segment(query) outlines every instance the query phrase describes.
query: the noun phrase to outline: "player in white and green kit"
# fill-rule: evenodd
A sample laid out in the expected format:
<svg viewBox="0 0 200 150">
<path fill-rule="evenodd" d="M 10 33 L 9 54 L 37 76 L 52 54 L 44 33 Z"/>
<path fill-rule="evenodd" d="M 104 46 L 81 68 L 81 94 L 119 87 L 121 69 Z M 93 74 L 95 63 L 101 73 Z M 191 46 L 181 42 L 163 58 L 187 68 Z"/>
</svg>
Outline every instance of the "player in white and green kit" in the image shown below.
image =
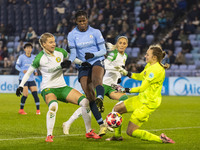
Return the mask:
<svg viewBox="0 0 200 150">
<path fill-rule="evenodd" d="M 132 97 L 126 100 L 118 105 L 115 105 L 114 110 L 115 111 L 120 113 L 121 114 L 125 113 L 130 112 L 132 113 L 126 132 L 129 136 L 142 139 L 143 140 L 151 141 L 155 141 L 161 143 L 176 143 L 171 139 L 169 138 L 164 134 L 163 133 L 159 136 L 153 134 L 147 131 L 139 129 L 143 123 L 147 122 L 149 117 L 151 113 L 155 111 L 160 105 L 162 97 L 161 93 L 162 87 L 165 77 L 165 69 L 169 68 L 168 64 L 163 65 L 161 62 L 165 56 L 165 51 L 163 51 L 160 45 L 151 45 L 147 51 L 145 56 L 147 65 L 145 66 L 144 70 L 140 73 L 132 73 L 128 72 L 124 69 L 121 66 L 115 68 L 119 69 L 117 70 L 123 74 L 121 75 L 126 75 L 134 79 L 138 80 L 142 80 L 142 82 L 141 86 L 133 88 L 125 88 L 125 91 L 129 93 L 139 93 L 139 95 L 137 96 Z M 114 136 L 105 140 L 109 141 L 114 141 L 112 140 L 118 141 L 123 140 L 122 136 L 121 135 L 121 127 L 120 127 L 115 130 L 115 136 Z"/>
<path fill-rule="evenodd" d="M 57 100 L 59 100 L 68 103 L 68 102 L 82 106 L 81 107 L 82 114 L 86 127 L 86 138 L 93 138 L 97 139 L 102 138 L 91 130 L 91 118 L 88 113 L 89 105 L 89 101 L 78 91 L 66 85 L 63 75 L 63 71 L 62 68 L 68 68 L 69 66 L 67 58 L 69 57 L 67 51 L 61 48 L 57 48 L 54 36 L 50 33 L 45 33 L 40 36 L 39 42 L 43 49 L 35 58 L 32 64 L 29 68 L 27 72 L 24 76 L 16 92 L 16 96 L 20 96 L 23 90 L 23 86 L 35 69 L 39 69 L 42 74 L 42 81 L 41 85 L 42 95 L 45 101 L 49 108 L 46 118 L 47 130 L 47 135 L 46 142 L 53 142 L 53 130 L 55 122 L 56 113 L 58 109 L 58 104 Z M 75 61 L 80 64 L 80 62 Z"/>
<path fill-rule="evenodd" d="M 105 90 L 105 93 L 103 93 L 111 99 L 122 101 L 126 100 L 128 97 L 125 93 L 117 92 L 115 92 L 117 91 L 110 86 L 113 84 L 117 84 L 119 79 L 121 78 L 121 76 L 120 72 L 114 67 L 119 66 L 125 66 L 125 63 L 127 59 L 127 55 L 125 52 L 126 49 L 128 45 L 128 41 L 127 37 L 123 36 L 120 36 L 117 40 L 116 44 L 114 45 L 111 44 L 109 48 L 111 51 L 108 55 L 107 57 L 104 61 L 106 72 L 103 78 L 103 86 Z M 63 133 L 65 134 L 69 134 L 69 130 L 72 123 L 78 118 L 82 115 L 81 109 L 79 107 L 73 114 L 68 121 L 64 122 L 63 125 Z M 110 129 L 108 130 L 112 130 L 114 129 Z"/>
</svg>

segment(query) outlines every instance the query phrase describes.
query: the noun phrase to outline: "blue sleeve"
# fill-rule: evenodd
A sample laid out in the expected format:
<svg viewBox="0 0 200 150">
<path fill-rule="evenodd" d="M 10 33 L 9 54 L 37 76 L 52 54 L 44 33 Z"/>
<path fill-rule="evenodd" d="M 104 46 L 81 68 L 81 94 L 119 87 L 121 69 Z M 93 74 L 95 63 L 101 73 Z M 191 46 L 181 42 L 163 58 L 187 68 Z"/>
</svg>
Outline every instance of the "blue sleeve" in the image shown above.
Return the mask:
<svg viewBox="0 0 200 150">
<path fill-rule="evenodd" d="M 93 53 L 95 57 L 99 57 L 105 55 L 107 51 L 106 52 L 106 48 L 104 43 L 100 43 L 102 44 L 98 44 L 99 51 L 97 52 L 95 52 Z"/>
<path fill-rule="evenodd" d="M 73 34 L 71 31 L 68 35 L 68 38 L 67 36 L 70 51 L 70 55 L 69 59 L 72 63 L 75 59 L 76 57 L 76 48 L 75 43 L 73 38 Z"/>
<path fill-rule="evenodd" d="M 22 71 L 21 66 L 21 58 L 20 60 L 21 56 L 19 56 L 19 58 L 17 60 L 15 67 L 15 69 L 19 71 L 20 73 Z"/>
<path fill-rule="evenodd" d="M 76 57 L 76 49 L 75 48 L 71 48 L 70 51 L 70 55 L 69 59 L 72 63 L 75 59 Z"/>
<path fill-rule="evenodd" d="M 107 51 L 106 52 L 105 41 L 100 30 L 96 29 L 98 30 L 95 30 L 95 36 L 96 42 L 99 50 L 100 51 L 96 52 L 93 53 L 95 57 L 99 57 L 105 55 Z"/>
</svg>

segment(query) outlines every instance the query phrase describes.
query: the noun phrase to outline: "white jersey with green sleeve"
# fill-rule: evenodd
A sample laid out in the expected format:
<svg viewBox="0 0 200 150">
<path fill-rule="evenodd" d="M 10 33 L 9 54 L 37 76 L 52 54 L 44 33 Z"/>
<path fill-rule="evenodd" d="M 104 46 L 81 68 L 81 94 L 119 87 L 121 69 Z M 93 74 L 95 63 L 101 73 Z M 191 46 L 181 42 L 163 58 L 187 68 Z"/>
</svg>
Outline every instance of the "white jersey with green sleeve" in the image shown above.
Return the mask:
<svg viewBox="0 0 200 150">
<path fill-rule="evenodd" d="M 44 50 L 39 53 L 34 60 L 32 64 L 32 67 L 37 68 L 39 69 L 42 75 L 41 91 L 42 90 L 46 88 L 57 88 L 66 86 L 66 84 L 63 75 L 63 71 L 60 65 L 61 62 L 63 62 L 63 59 L 67 57 L 68 57 L 68 55 L 67 51 L 61 48 L 57 48 L 56 46 L 54 53 L 52 54 L 55 56 L 52 56 L 46 53 Z"/>
<path fill-rule="evenodd" d="M 125 52 L 123 55 L 121 54 L 116 50 L 115 50 L 111 52 L 110 52 L 107 57 L 104 61 L 105 67 L 106 72 L 103 78 L 103 84 L 110 86 L 112 85 L 110 84 L 117 84 L 118 79 L 121 78 L 121 75 L 116 68 L 115 70 L 116 65 L 117 66 L 125 66 L 125 63 L 127 59 L 127 55 Z"/>
</svg>

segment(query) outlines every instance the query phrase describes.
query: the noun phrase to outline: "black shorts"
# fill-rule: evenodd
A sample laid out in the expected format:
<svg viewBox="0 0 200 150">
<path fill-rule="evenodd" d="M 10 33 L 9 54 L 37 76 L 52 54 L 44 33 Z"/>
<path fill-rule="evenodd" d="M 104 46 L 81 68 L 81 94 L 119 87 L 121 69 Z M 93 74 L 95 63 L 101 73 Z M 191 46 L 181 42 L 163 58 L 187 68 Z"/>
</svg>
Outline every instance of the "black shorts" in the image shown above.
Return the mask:
<svg viewBox="0 0 200 150">
<path fill-rule="evenodd" d="M 78 81 L 80 82 L 81 77 L 86 76 L 91 77 L 92 71 L 93 66 L 102 66 L 100 67 L 104 68 L 104 61 L 97 61 L 90 67 L 81 67 L 77 70 L 79 71 L 78 76 Z"/>
<path fill-rule="evenodd" d="M 35 81 L 28 81 L 23 85 L 26 86 L 31 87 L 32 86 L 36 86 L 36 85 Z M 19 85 L 21 82 L 21 80 L 19 80 Z"/>
</svg>

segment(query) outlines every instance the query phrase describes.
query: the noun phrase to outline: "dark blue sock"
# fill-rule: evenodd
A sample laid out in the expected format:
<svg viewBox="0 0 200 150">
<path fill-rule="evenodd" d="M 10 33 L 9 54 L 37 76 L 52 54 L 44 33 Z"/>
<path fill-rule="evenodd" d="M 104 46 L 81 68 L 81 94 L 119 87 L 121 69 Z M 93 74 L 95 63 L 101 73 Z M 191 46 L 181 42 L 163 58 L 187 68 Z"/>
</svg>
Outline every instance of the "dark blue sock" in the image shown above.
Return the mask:
<svg viewBox="0 0 200 150">
<path fill-rule="evenodd" d="M 97 107 L 95 101 L 92 101 L 89 103 L 90 107 L 90 108 L 96 120 L 99 125 L 103 124 L 103 120 L 100 112 L 99 112 Z"/>
<path fill-rule="evenodd" d="M 32 91 L 32 94 L 34 98 L 37 110 L 41 109 L 38 107 L 40 107 L 40 103 L 39 98 L 37 92 L 38 91 L 34 91 L 33 93 Z"/>
<path fill-rule="evenodd" d="M 25 102 L 27 98 L 28 97 L 22 96 L 21 100 L 20 109 L 24 109 Z"/>
<path fill-rule="evenodd" d="M 103 101 L 104 97 L 104 87 L 100 85 L 99 85 L 95 87 L 97 88 L 96 89 L 97 97 L 102 99 Z"/>
</svg>

